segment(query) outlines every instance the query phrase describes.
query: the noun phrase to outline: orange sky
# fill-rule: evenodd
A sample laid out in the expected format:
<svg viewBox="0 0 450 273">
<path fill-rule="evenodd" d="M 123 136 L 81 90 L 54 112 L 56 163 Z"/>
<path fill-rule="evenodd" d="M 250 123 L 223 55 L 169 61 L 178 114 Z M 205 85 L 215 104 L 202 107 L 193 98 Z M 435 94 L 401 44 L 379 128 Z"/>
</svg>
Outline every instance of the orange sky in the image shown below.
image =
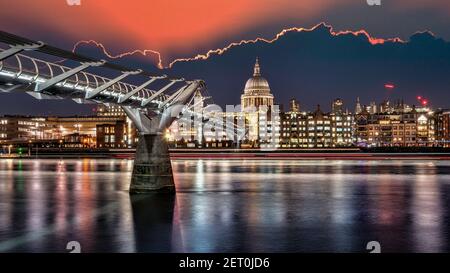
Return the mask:
<svg viewBox="0 0 450 273">
<path fill-rule="evenodd" d="M 41 30 L 48 30 L 70 37 L 75 41 L 82 39 L 93 39 L 107 43 L 118 42 L 122 39 L 127 41 L 131 48 L 150 48 L 163 52 L 168 49 L 189 49 L 220 38 L 225 34 L 232 34 L 236 32 L 241 32 L 258 24 L 270 22 L 288 14 L 294 14 L 305 17 L 311 16 L 333 5 L 334 0 L 295 0 L 190 0 L 119 0 L 82 0 L 82 6 L 68 6 L 65 0 L 16 0 L 10 2 L 7 9 L 0 8 L 3 24 L 10 28 L 15 28 L 18 33 L 24 35 L 31 35 L 35 33 L 30 27 Z M 340 0 L 340 4 L 350 0 Z M 7 1 L 2 1 L 2 6 Z M 15 21 L 14 25 L 9 22 Z"/>
<path fill-rule="evenodd" d="M 272 22 L 288 21 L 293 18 L 294 23 L 311 19 L 312 24 L 295 26 L 310 27 L 322 21 L 328 21 L 327 14 L 339 14 L 343 11 L 350 10 L 349 7 L 368 7 L 364 0 L 81 0 L 82 6 L 68 6 L 65 0 L 0 0 L 0 29 L 36 39 L 44 39 L 53 44 L 67 47 L 67 43 L 72 45 L 79 40 L 95 40 L 102 43 L 114 53 L 137 49 L 150 49 L 159 51 L 163 54 L 177 52 L 184 56 L 201 53 L 192 49 L 204 49 L 211 45 L 226 46 L 225 39 L 229 42 L 237 35 L 268 25 Z M 389 9 L 399 12 L 416 8 L 431 8 L 437 10 L 450 10 L 450 2 L 446 0 L 397 0 L 389 5 Z M 352 27 L 352 22 L 343 25 L 353 30 L 361 28 L 360 19 L 353 23 L 356 27 Z M 392 29 L 392 22 L 381 17 L 379 24 L 390 24 L 385 29 Z M 260 33 L 253 33 L 245 38 L 253 39 L 261 35 Z M 280 31 L 278 28 L 269 34 L 272 35 Z M 352 20 L 343 15 L 341 20 Z M 433 26 L 424 22 L 423 27 Z"/>
</svg>

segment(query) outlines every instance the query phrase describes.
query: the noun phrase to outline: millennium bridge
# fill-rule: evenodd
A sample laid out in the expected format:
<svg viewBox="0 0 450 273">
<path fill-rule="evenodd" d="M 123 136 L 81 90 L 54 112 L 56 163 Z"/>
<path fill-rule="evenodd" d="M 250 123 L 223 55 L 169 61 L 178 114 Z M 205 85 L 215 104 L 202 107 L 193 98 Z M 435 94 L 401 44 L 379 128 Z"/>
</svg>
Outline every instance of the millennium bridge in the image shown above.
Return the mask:
<svg viewBox="0 0 450 273">
<path fill-rule="evenodd" d="M 156 75 L 142 69 L 132 69 L 104 60 L 95 59 L 58 48 L 39 41 L 35 41 L 5 32 L 0 31 L 0 43 L 4 45 L 0 50 L 0 92 L 24 92 L 39 100 L 71 99 L 80 104 L 115 104 L 121 106 L 137 128 L 139 135 L 139 139 L 133 169 L 130 193 L 167 192 L 175 192 L 175 187 L 168 147 L 164 139 L 164 132 L 175 120 L 191 110 L 197 102 L 193 103 L 195 95 L 204 91 L 206 87 L 202 80 L 191 80 L 163 75 Z M 124 80 L 132 76 L 140 78 L 140 84 L 134 85 Z M 115 73 L 115 77 L 108 78 L 100 75 Z M 62 62 L 71 64 L 66 66 Z"/>
</svg>

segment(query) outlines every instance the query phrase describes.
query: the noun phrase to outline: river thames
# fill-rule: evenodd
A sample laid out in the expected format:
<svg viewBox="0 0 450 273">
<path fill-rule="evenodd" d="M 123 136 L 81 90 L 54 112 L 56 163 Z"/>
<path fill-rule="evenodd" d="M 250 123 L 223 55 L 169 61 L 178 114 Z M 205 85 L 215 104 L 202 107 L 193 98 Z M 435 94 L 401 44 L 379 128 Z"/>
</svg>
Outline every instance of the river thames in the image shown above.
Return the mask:
<svg viewBox="0 0 450 273">
<path fill-rule="evenodd" d="M 449 227 L 450 205 L 450 161 L 418 160 L 255 160 L 176 160 L 172 162 L 177 190 L 175 196 L 163 194 L 130 197 L 128 190 L 133 161 L 123 159 L 81 159 L 77 160 L 15 159 L 0 159 L 0 252 L 69 252 L 65 247 L 70 240 L 80 242 L 82 252 L 368 252 L 365 245 L 370 241 L 379 241 L 382 252 L 448 252 L 450 248 Z"/>
</svg>

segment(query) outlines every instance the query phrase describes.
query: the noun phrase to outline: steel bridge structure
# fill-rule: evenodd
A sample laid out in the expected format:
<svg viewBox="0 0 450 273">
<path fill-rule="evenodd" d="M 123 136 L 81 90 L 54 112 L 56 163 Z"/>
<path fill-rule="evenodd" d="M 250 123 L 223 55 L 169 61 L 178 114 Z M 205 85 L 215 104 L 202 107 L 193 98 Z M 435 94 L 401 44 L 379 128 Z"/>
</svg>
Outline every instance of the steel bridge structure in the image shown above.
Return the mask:
<svg viewBox="0 0 450 273">
<path fill-rule="evenodd" d="M 164 75 L 156 75 L 142 69 L 131 69 L 108 61 L 91 58 L 52 46 L 40 41 L 35 41 L 5 32 L 0 31 L 0 43 L 4 45 L 0 50 L 0 92 L 24 92 L 39 100 L 71 99 L 80 104 L 113 104 L 121 106 L 139 131 L 139 139 L 134 163 L 130 193 L 145 193 L 158 191 L 175 192 L 175 188 L 168 148 L 164 138 L 164 132 L 173 122 L 187 111 L 191 111 L 194 94 L 205 91 L 205 83 L 201 80 L 192 80 Z M 125 80 L 131 78 L 138 78 L 138 84 L 133 84 Z M 113 77 L 100 76 L 107 73 L 117 74 Z M 62 65 L 63 61 L 72 65 Z M 99 72 L 87 72 L 92 69 Z"/>
</svg>

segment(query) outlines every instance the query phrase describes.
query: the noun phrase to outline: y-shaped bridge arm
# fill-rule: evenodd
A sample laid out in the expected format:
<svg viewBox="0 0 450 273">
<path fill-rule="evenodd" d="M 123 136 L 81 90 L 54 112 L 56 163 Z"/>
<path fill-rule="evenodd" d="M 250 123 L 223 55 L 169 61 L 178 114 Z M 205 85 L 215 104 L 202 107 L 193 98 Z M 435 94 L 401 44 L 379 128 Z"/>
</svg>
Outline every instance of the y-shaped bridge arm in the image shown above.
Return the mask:
<svg viewBox="0 0 450 273">
<path fill-rule="evenodd" d="M 102 62 L 90 63 L 84 63 L 77 67 L 65 72 L 58 75 L 50 79 L 43 83 L 37 83 L 35 87 L 35 91 L 38 92 L 42 92 L 48 89 L 62 81 L 63 81 L 80 72 L 92 66 L 99 66 L 103 65 L 106 61 L 100 61 Z"/>
<path fill-rule="evenodd" d="M 189 84 L 182 87 L 174 93 L 161 104 L 158 106 L 161 108 L 165 107 L 166 105 L 175 101 L 177 97 L 181 95 L 182 93 L 183 92 L 188 88 Z"/>
<path fill-rule="evenodd" d="M 152 83 L 158 79 L 162 79 L 167 77 L 165 74 L 164 76 L 158 77 L 153 77 L 149 80 L 144 83 L 138 87 L 124 95 L 119 97 L 118 102 L 119 104 L 124 102 L 126 101 L 134 95 L 136 94 Z"/>
<path fill-rule="evenodd" d="M 169 107 L 165 108 L 162 112 L 151 117 L 145 112 L 141 109 L 135 108 L 128 106 L 122 107 L 128 116 L 133 122 L 137 128 L 140 134 L 162 134 L 166 128 L 170 126 L 175 119 L 179 117 L 179 114 L 183 107 L 179 103 L 185 103 L 194 93 L 202 84 L 200 81 L 192 81 L 184 90 L 183 94 L 177 99 L 177 103 L 173 104 Z"/>
<path fill-rule="evenodd" d="M 34 50 L 44 46 L 44 43 L 43 42 L 39 42 L 35 44 L 17 45 L 11 46 L 10 48 L 4 51 L 0 52 L 0 61 L 2 61 L 7 58 L 17 54 L 25 50 Z"/>
<path fill-rule="evenodd" d="M 142 102 L 141 106 L 144 107 L 146 106 L 152 101 L 159 96 L 165 91 L 177 82 L 182 81 L 184 81 L 184 79 L 174 79 L 176 80 L 171 80 L 171 82 L 162 88 L 147 99 L 143 101 Z"/>
<path fill-rule="evenodd" d="M 99 94 L 112 86 L 126 77 L 127 77 L 130 75 L 136 75 L 142 73 L 142 70 L 138 70 L 136 71 L 131 71 L 123 72 L 122 75 L 121 75 L 102 85 L 91 91 L 87 91 L 86 94 L 85 98 L 87 99 L 91 99 L 95 97 Z"/>
</svg>

